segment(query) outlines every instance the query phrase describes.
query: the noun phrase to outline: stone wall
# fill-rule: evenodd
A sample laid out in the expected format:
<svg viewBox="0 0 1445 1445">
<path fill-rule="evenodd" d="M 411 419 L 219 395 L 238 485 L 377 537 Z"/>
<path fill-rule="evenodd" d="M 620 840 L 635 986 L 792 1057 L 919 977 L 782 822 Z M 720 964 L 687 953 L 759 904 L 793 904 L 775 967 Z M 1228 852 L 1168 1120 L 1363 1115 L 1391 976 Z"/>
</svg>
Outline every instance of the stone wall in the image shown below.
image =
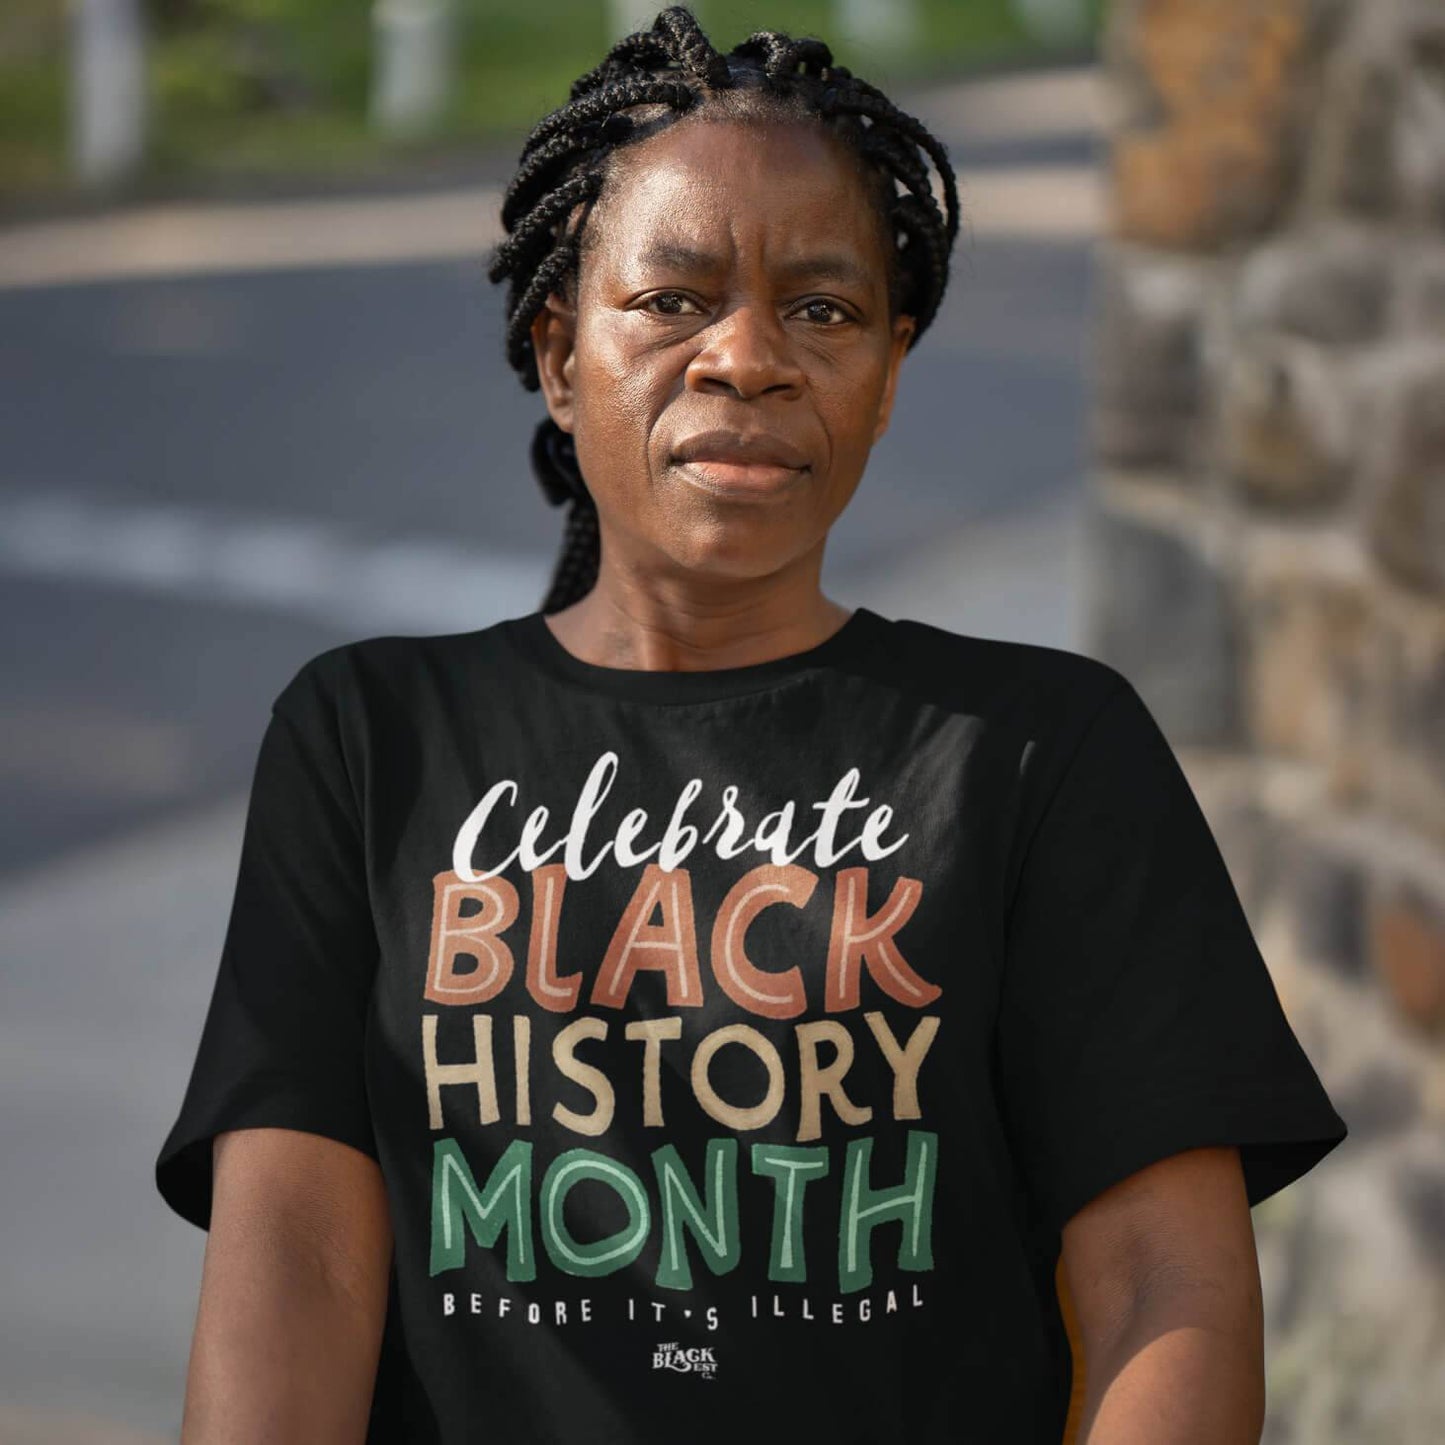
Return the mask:
<svg viewBox="0 0 1445 1445">
<path fill-rule="evenodd" d="M 1445 1440 L 1445 0 L 1115 0 L 1105 41 L 1112 234 L 1100 246 L 1087 649 L 1132 678 L 1172 740 L 1219 838 L 1291 1021 L 1352 1132 L 1331 1158 L 1254 1212 L 1268 1305 L 1269 1445 L 1412 1445 Z"/>
</svg>

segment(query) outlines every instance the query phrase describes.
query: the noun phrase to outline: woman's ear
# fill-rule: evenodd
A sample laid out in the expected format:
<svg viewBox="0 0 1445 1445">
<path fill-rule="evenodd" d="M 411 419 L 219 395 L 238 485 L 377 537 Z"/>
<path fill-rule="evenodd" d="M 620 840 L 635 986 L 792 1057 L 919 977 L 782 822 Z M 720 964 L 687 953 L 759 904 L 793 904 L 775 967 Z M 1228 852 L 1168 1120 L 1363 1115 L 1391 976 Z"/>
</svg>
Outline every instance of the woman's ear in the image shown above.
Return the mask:
<svg viewBox="0 0 1445 1445">
<path fill-rule="evenodd" d="M 551 417 L 560 429 L 570 433 L 573 428 L 573 374 L 576 312 L 572 303 L 554 293 L 548 295 L 543 307 L 531 323 L 531 336 L 541 388 Z"/>
</svg>

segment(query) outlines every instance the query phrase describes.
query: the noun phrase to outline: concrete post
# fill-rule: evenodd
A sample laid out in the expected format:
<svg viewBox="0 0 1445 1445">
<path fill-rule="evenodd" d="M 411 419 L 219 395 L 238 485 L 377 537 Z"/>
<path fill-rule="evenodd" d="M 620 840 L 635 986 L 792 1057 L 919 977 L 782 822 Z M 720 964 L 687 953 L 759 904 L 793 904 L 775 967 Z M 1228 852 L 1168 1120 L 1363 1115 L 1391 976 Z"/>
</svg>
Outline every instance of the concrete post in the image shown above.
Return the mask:
<svg viewBox="0 0 1445 1445">
<path fill-rule="evenodd" d="M 452 15 L 449 0 L 378 0 L 373 9 L 374 62 L 370 112 L 373 126 L 388 134 L 405 135 L 424 131 L 440 117 L 450 96 L 452 77 Z"/>
<path fill-rule="evenodd" d="M 921 31 L 918 0 L 838 0 L 835 22 L 840 36 L 860 48 L 890 52 L 904 51 L 919 43 Z"/>
<path fill-rule="evenodd" d="M 610 28 L 609 43 L 636 31 L 650 29 L 655 16 L 666 7 L 666 0 L 608 0 L 609 22 Z"/>
<path fill-rule="evenodd" d="M 1031 35 L 1044 43 L 1058 45 L 1076 44 L 1087 36 L 1089 23 L 1088 8 L 1084 0 L 1013 0 L 1014 10 Z"/>
<path fill-rule="evenodd" d="M 70 149 L 73 172 L 86 184 L 105 185 L 122 179 L 139 165 L 144 155 L 146 123 L 146 75 L 145 30 L 139 0 L 73 0 L 70 12 Z"/>
</svg>

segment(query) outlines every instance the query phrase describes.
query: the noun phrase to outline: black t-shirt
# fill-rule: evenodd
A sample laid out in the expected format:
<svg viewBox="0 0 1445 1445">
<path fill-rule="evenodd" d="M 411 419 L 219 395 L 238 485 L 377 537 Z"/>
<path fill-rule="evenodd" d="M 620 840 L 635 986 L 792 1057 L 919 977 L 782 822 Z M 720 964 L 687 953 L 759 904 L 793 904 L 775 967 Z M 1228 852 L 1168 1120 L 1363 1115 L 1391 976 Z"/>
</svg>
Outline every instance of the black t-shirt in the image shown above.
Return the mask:
<svg viewBox="0 0 1445 1445">
<path fill-rule="evenodd" d="M 1239 1145 L 1251 1205 L 1303 1175 L 1347 1133 L 1287 1021 L 1214 839 L 1171 748 L 1130 682 L 1107 665 L 1067 650 L 973 637 L 859 608 L 820 646 L 758 664 L 682 674 L 601 667 L 572 656 L 536 612 L 462 635 L 370 638 L 318 654 L 282 690 L 260 748 L 228 934 L 190 1085 L 156 1165 L 159 1192 L 185 1219 L 209 1227 L 211 1138 L 221 1130 L 273 1125 L 330 1136 L 380 1161 L 395 1229 L 390 1301 L 368 1439 L 374 1442 L 781 1442 L 1058 1441 L 1067 1412 L 1072 1364 L 1054 1280 L 1063 1223 L 1097 1193 L 1143 1166 L 1193 1146 Z"/>
</svg>

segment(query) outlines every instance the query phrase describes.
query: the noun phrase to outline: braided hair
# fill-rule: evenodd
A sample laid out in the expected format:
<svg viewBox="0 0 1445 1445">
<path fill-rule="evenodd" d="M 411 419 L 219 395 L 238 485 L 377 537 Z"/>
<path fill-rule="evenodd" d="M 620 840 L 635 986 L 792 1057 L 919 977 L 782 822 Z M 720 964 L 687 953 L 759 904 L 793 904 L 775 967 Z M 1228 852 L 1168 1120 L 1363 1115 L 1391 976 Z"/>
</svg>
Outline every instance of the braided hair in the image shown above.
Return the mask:
<svg viewBox="0 0 1445 1445">
<path fill-rule="evenodd" d="M 673 4 L 656 15 L 651 27 L 620 38 L 597 67 L 573 81 L 568 102 L 542 119 L 528 135 L 503 201 L 501 219 L 506 235 L 489 257 L 489 281 L 508 280 L 505 356 L 528 391 L 541 389 L 531 334 L 532 323 L 553 291 L 565 296 L 594 237 L 585 227 L 619 152 L 689 112 L 744 119 L 766 116 L 823 124 L 846 141 L 886 233 L 890 319 L 904 313 L 916 319 L 910 349 L 933 321 L 948 283 L 950 252 L 959 228 L 958 195 L 945 147 L 915 118 L 901 111 L 879 90 L 834 61 L 824 41 L 771 31 L 756 31 L 725 56 L 713 47 L 688 7 Z M 585 596 L 595 584 L 601 556 L 597 509 L 579 468 L 572 437 L 547 416 L 537 427 L 531 447 L 531 467 L 550 505 L 569 504 L 563 544 L 541 611 L 556 612 Z M 946 210 L 940 208 L 927 170 L 930 159 L 940 176 Z"/>
</svg>

